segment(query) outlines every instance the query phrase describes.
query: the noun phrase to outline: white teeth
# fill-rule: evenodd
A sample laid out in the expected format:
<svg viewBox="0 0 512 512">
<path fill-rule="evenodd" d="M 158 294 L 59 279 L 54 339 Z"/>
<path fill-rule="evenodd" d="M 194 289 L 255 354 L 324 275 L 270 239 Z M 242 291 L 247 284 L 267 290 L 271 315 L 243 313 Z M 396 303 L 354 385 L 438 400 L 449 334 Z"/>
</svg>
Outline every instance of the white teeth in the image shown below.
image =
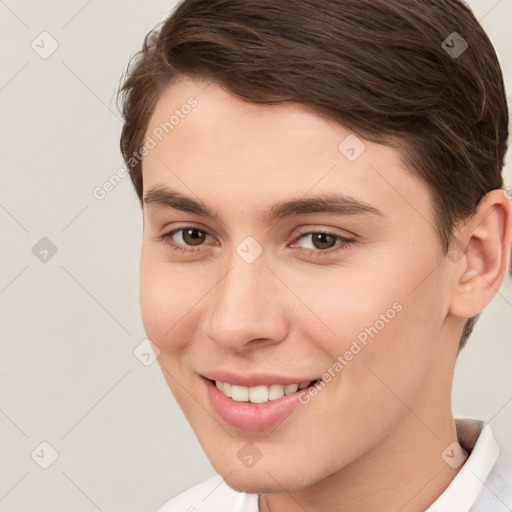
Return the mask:
<svg viewBox="0 0 512 512">
<path fill-rule="evenodd" d="M 250 387 L 234 385 L 219 381 L 215 381 L 216 387 L 226 396 L 233 399 L 234 401 L 256 403 L 265 403 L 265 402 L 278 399 L 286 395 L 294 393 L 298 390 L 303 389 L 310 385 L 312 381 L 308 381 L 297 384 L 290 384 L 286 385 L 278 384 L 273 384 L 269 386 L 263 385 Z"/>
<path fill-rule="evenodd" d="M 289 384 L 284 387 L 285 394 L 290 394 L 294 393 L 298 390 L 299 384 Z"/>
<path fill-rule="evenodd" d="M 267 386 L 261 385 L 262 386 L 257 386 L 249 388 L 249 401 L 252 403 L 266 403 L 269 399 L 269 391 Z"/>
<path fill-rule="evenodd" d="M 245 402 L 248 401 L 249 395 L 249 388 L 244 386 L 232 385 L 231 387 L 231 391 L 232 395 L 231 398 L 235 401 Z"/>
<path fill-rule="evenodd" d="M 228 397 L 232 397 L 232 385 L 229 383 L 223 383 L 222 392 Z"/>
<path fill-rule="evenodd" d="M 272 384 L 274 385 L 269 386 L 269 389 L 268 394 L 269 400 L 274 400 L 282 397 L 285 393 L 284 389 L 284 385 L 276 384 Z"/>
</svg>

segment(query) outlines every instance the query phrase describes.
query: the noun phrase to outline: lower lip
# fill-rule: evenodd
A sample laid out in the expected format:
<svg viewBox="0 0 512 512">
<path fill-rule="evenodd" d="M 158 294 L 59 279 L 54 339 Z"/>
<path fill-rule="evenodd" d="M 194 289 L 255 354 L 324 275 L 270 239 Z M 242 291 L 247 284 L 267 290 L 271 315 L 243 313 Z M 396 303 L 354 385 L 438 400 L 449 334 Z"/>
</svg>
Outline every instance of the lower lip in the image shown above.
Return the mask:
<svg viewBox="0 0 512 512">
<path fill-rule="evenodd" d="M 278 424 L 286 418 L 300 404 L 299 399 L 299 395 L 303 390 L 284 396 L 278 399 L 259 404 L 255 404 L 246 402 L 237 402 L 226 396 L 220 391 L 219 391 L 214 383 L 207 379 L 203 378 L 206 386 L 206 390 L 208 398 L 213 408 L 221 419 L 230 426 L 247 431 L 259 431 L 268 429 Z"/>
</svg>

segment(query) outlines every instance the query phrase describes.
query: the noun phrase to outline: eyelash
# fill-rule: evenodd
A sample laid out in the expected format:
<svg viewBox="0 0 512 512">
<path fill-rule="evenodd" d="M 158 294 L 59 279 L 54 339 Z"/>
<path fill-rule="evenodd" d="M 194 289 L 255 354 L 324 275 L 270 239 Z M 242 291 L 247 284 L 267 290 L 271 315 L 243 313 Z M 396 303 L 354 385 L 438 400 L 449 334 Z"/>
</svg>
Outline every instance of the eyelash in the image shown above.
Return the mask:
<svg viewBox="0 0 512 512">
<path fill-rule="evenodd" d="M 304 236 L 315 234 L 324 234 L 329 235 L 341 241 L 341 242 L 332 248 L 323 250 L 298 248 L 299 253 L 309 256 L 320 257 L 333 254 L 341 250 L 349 248 L 355 241 L 355 240 L 344 237 L 336 233 L 321 230 L 319 231 L 307 231 L 299 234 L 296 239 L 298 240 Z M 201 251 L 201 249 L 187 248 L 188 247 L 169 240 L 173 235 L 181 231 L 185 231 L 188 229 L 194 229 L 208 235 L 207 231 L 191 226 L 185 226 L 187 227 L 178 228 L 160 236 L 159 239 L 163 241 L 173 251 L 184 254 L 184 253 L 193 254 Z"/>
</svg>

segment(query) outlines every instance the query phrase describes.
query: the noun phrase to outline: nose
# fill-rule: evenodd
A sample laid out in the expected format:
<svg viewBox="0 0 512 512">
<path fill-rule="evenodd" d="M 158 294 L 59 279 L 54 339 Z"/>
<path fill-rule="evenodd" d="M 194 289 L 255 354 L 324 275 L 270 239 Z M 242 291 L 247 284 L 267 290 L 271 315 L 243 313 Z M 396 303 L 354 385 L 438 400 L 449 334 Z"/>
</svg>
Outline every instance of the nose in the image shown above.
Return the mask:
<svg viewBox="0 0 512 512">
<path fill-rule="evenodd" d="M 288 317 L 285 304 L 291 304 L 290 291 L 286 297 L 287 289 L 266 264 L 263 254 L 255 262 L 247 263 L 236 254 L 230 261 L 231 265 L 228 271 L 216 286 L 212 292 L 209 320 L 207 326 L 207 334 L 215 343 L 227 350 L 234 352 L 241 352 L 266 345 L 279 343 L 286 338 L 288 331 Z"/>
</svg>

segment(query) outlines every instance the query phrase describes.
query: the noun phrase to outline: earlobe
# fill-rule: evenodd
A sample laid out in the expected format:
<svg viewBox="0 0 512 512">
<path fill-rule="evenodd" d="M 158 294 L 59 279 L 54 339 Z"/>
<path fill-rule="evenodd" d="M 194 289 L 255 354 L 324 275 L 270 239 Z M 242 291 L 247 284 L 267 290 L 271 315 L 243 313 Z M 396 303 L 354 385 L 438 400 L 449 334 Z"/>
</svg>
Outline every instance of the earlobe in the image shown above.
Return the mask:
<svg viewBox="0 0 512 512">
<path fill-rule="evenodd" d="M 485 195 L 480 202 L 476 213 L 460 230 L 458 237 L 466 248 L 463 257 L 455 263 L 458 267 L 454 275 L 455 283 L 455 291 L 453 295 L 450 310 L 453 315 L 466 318 L 470 318 L 483 310 L 499 291 L 509 267 L 510 249 L 512 234 L 512 204 L 502 190 L 494 190 Z"/>
</svg>

